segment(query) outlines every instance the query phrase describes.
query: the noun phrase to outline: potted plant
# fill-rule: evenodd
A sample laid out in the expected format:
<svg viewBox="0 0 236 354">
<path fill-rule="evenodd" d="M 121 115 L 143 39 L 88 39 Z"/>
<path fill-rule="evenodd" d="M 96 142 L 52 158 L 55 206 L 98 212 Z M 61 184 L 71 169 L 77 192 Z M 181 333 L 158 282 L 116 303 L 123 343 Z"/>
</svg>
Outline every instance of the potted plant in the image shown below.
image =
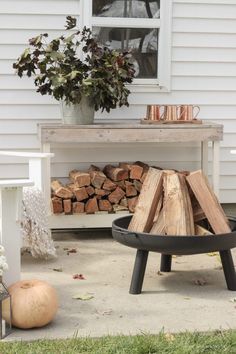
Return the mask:
<svg viewBox="0 0 236 354">
<path fill-rule="evenodd" d="M 108 112 L 112 109 L 125 105 L 128 106 L 128 96 L 130 92 L 126 85 L 132 82 L 135 72 L 132 61 L 132 55 L 128 52 L 120 52 L 99 44 L 95 38 L 93 38 L 91 30 L 85 26 L 81 32 L 76 26 L 76 19 L 67 15 L 66 30 L 75 30 L 67 36 L 63 35 L 50 41 L 46 41 L 49 34 L 45 33 L 29 40 L 30 48 L 25 49 L 21 55 L 13 65 L 18 76 L 22 77 L 25 72 L 28 77 L 35 75 L 34 82 L 38 93 L 51 95 L 57 100 L 62 102 L 64 123 L 81 124 L 92 124 L 94 116 L 94 111 L 101 109 Z"/>
</svg>

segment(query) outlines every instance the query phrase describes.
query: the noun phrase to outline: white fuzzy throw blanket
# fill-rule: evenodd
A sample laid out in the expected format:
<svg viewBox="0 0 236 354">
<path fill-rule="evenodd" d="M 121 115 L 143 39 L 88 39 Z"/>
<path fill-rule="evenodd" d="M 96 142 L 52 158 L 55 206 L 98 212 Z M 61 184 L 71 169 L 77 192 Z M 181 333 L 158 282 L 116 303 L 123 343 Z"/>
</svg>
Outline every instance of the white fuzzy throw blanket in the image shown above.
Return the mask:
<svg viewBox="0 0 236 354">
<path fill-rule="evenodd" d="M 21 228 L 23 236 L 24 247 L 29 248 L 31 253 L 33 257 L 47 259 L 56 257 L 56 252 L 49 227 L 48 221 L 48 217 L 46 211 L 46 204 L 45 199 L 42 192 L 38 188 L 34 187 L 27 187 L 23 189 L 23 200 L 22 202 L 23 208 L 21 224 Z"/>
</svg>

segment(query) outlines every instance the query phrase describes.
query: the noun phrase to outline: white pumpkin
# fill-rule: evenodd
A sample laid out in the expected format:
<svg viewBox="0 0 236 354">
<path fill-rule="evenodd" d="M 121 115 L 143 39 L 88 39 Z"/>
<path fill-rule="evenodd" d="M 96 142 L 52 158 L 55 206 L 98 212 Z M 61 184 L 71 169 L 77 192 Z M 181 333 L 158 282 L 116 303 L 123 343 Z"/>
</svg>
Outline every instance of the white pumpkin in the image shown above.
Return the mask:
<svg viewBox="0 0 236 354">
<path fill-rule="evenodd" d="M 44 326 L 50 322 L 54 317 L 57 311 L 58 307 L 58 300 L 56 292 L 54 288 L 45 281 L 35 280 L 23 280 L 15 283 L 8 288 L 12 301 L 12 324 L 17 327 L 25 329 Z"/>
</svg>

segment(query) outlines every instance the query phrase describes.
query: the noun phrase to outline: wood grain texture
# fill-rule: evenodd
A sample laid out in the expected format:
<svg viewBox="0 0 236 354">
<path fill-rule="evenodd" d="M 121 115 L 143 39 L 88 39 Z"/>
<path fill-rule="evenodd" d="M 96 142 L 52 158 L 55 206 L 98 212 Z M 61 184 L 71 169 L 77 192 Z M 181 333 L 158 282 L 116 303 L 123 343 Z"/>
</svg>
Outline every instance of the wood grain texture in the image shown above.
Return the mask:
<svg viewBox="0 0 236 354">
<path fill-rule="evenodd" d="M 231 232 L 225 213 L 213 191 L 209 184 L 207 179 L 201 170 L 197 171 L 193 171 L 186 179 L 190 186 L 193 192 L 208 220 L 213 230 L 217 234 L 222 234 Z"/>
<path fill-rule="evenodd" d="M 162 194 L 162 190 L 163 172 L 153 168 L 149 168 L 138 200 L 138 204 L 136 205 L 135 212 L 133 216 L 129 225 L 128 229 L 132 231 L 143 232 L 149 232 L 152 227 L 153 223 L 154 216 L 156 212 L 157 206 Z"/>
</svg>

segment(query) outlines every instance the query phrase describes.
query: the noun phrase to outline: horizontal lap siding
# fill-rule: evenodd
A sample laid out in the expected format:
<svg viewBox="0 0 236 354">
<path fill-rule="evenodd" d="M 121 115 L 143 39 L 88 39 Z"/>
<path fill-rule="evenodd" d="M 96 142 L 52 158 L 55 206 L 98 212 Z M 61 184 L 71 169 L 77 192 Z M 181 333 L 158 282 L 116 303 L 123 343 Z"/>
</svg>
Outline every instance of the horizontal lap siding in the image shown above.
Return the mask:
<svg viewBox="0 0 236 354">
<path fill-rule="evenodd" d="M 220 184 L 222 202 L 236 202 L 236 157 L 230 154 L 230 150 L 236 147 L 236 101 L 235 97 L 236 79 L 236 0 L 173 0 L 172 67 L 172 89 L 170 93 L 133 93 L 130 97 L 130 107 L 115 110 L 109 114 L 98 112 L 95 118 L 105 120 L 111 118 L 115 120 L 139 119 L 144 117 L 146 112 L 146 104 L 177 104 L 182 103 L 199 105 L 201 109 L 199 118 L 211 120 L 223 124 L 225 132 L 220 154 L 221 162 L 220 170 L 221 174 Z M 60 112 L 59 105 L 49 97 L 43 97 L 35 92 L 33 81 L 26 78 L 21 80 L 13 73 L 12 64 L 26 46 L 29 38 L 43 32 L 48 32 L 51 37 L 60 35 L 64 28 L 64 17 L 69 14 L 79 16 L 79 0 L 0 0 L 0 149 L 37 151 L 40 147 L 37 137 L 37 123 L 60 121 Z M 78 167 L 88 168 L 89 162 L 102 166 L 106 162 L 118 161 L 122 159 L 134 160 L 139 159 L 148 160 L 152 164 L 156 163 L 164 168 L 191 169 L 200 168 L 199 158 L 200 154 L 199 146 L 175 147 L 168 145 L 160 146 L 155 152 L 154 147 L 146 147 L 141 149 L 136 146 L 129 150 L 128 146 L 108 147 L 96 147 L 96 155 L 92 149 L 87 148 L 81 151 L 56 149 L 56 157 L 53 161 L 52 168 L 55 177 L 64 177 L 71 168 Z M 26 177 L 28 172 L 25 161 L 0 157 L 0 178 L 15 177 Z M 208 165 L 211 169 L 211 160 Z"/>
</svg>

